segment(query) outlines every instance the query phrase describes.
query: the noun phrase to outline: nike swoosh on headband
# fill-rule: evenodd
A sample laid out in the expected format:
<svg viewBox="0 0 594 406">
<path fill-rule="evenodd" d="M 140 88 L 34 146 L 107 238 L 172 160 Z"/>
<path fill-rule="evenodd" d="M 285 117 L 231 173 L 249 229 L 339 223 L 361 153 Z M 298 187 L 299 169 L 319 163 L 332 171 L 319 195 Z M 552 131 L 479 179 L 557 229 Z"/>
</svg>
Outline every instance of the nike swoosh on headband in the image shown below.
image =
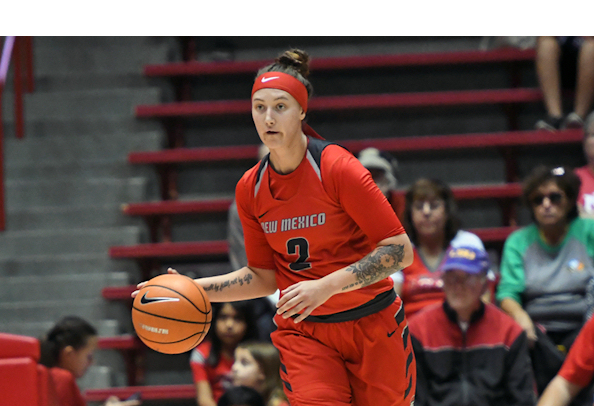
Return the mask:
<svg viewBox="0 0 594 406">
<path fill-rule="evenodd" d="M 146 293 L 141 297 L 140 303 L 142 304 L 146 304 L 158 302 L 176 302 L 180 300 L 179 298 L 161 297 L 155 297 L 151 298 L 147 297 L 148 292 L 144 292 Z"/>
<path fill-rule="evenodd" d="M 278 79 L 279 77 L 277 76 L 275 77 L 263 77 L 261 80 L 262 83 L 265 83 L 271 80 Z"/>
</svg>

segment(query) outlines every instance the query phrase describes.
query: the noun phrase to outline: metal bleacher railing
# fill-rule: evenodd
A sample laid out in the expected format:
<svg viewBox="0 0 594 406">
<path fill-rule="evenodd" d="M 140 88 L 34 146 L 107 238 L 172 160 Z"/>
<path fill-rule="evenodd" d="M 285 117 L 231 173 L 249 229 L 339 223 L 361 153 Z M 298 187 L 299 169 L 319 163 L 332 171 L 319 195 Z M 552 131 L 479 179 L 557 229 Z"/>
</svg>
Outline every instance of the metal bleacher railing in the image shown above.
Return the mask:
<svg viewBox="0 0 594 406">
<path fill-rule="evenodd" d="M 13 76 L 14 91 L 14 124 L 16 137 L 21 139 L 24 135 L 24 115 L 23 92 L 31 93 L 34 89 L 33 62 L 32 37 L 25 37 L 5 36 L 4 43 L 0 60 L 0 231 L 4 231 L 6 226 L 5 211 L 4 186 L 4 129 L 2 115 L 2 105 L 3 93 L 5 86 L 11 61 L 14 65 Z M 23 75 L 25 79 L 23 82 Z"/>
</svg>

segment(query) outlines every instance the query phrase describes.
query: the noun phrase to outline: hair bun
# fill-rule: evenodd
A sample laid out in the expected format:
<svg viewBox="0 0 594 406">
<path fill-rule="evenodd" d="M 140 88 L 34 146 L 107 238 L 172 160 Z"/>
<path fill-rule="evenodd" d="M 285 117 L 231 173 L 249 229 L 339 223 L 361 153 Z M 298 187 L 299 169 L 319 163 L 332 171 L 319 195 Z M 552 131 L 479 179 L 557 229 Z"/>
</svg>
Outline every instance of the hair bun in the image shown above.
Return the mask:
<svg viewBox="0 0 594 406">
<path fill-rule="evenodd" d="M 286 51 L 276 59 L 276 62 L 281 65 L 294 68 L 296 70 L 306 79 L 309 75 L 309 63 L 310 59 L 308 54 L 304 51 L 299 49 L 293 49 Z"/>
</svg>

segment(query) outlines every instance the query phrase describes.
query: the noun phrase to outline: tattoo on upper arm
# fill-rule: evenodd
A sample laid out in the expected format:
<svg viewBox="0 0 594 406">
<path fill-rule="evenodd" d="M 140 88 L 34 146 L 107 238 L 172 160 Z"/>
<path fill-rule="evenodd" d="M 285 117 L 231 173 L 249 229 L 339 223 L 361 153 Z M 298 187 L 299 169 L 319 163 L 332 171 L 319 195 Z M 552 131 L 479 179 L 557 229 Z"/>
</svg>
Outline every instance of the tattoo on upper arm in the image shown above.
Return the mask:
<svg viewBox="0 0 594 406">
<path fill-rule="evenodd" d="M 391 275 L 391 274 L 403 269 L 402 264 L 404 257 L 404 245 L 388 245 L 377 248 L 369 254 L 356 263 L 346 268 L 346 272 L 351 272 L 356 275 L 357 281 L 342 288 L 342 290 L 346 290 L 356 286 L 363 287 L 368 286 Z"/>
<path fill-rule="evenodd" d="M 253 274 L 248 274 L 242 277 L 236 277 L 233 279 L 229 279 L 221 283 L 214 283 L 204 288 L 205 291 L 213 291 L 217 292 L 221 291 L 226 288 L 229 288 L 236 285 L 242 286 L 245 284 L 250 284 L 253 278 Z"/>
</svg>

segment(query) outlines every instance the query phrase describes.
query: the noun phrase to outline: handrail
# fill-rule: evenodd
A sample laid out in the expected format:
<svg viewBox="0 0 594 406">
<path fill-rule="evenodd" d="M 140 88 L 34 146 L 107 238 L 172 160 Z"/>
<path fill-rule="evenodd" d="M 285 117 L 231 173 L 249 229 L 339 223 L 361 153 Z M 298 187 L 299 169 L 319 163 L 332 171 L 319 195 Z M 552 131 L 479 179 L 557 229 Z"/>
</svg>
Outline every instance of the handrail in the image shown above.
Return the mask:
<svg viewBox="0 0 594 406">
<path fill-rule="evenodd" d="M 0 231 L 5 231 L 5 208 L 4 165 L 4 135 L 2 109 L 3 90 L 4 90 L 13 53 L 15 54 L 14 63 L 14 97 L 15 131 L 17 138 L 23 138 L 24 134 L 23 89 L 23 83 L 22 76 L 24 70 L 26 75 L 26 91 L 30 93 L 34 91 L 32 37 L 26 37 L 6 36 L 0 58 Z"/>
</svg>

